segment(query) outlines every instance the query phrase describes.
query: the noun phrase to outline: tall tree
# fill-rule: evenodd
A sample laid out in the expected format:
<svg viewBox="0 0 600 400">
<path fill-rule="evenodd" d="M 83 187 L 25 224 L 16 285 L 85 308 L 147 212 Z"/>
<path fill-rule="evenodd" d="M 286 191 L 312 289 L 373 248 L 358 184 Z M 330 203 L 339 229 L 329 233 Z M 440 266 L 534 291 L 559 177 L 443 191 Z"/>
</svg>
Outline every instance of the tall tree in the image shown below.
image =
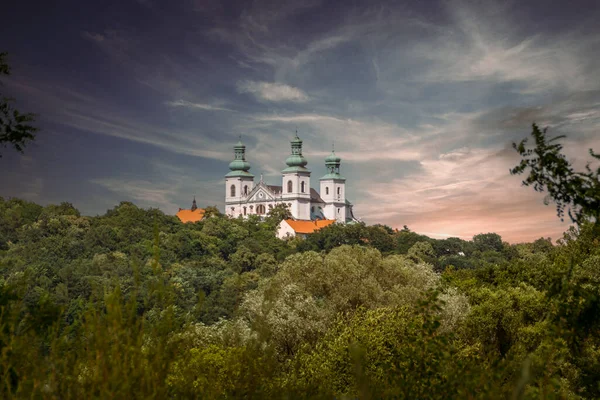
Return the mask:
<svg viewBox="0 0 600 400">
<path fill-rule="evenodd" d="M 27 142 L 35 139 L 35 132 L 39 129 L 29 124 L 35 119 L 35 115 L 31 113 L 21 113 L 12 106 L 14 99 L 4 96 L 0 92 L 0 147 L 13 146 L 17 151 L 22 152 Z M 6 61 L 7 53 L 0 53 L 0 75 L 10 75 L 10 67 Z"/>
<path fill-rule="evenodd" d="M 597 226 L 600 219 L 600 166 L 595 171 L 590 168 L 589 162 L 586 166 L 586 172 L 576 172 L 570 163 L 562 153 L 562 145 L 556 142 L 566 136 L 558 136 L 548 140 L 546 136 L 547 128 L 541 130 L 534 122 L 532 134 L 535 141 L 535 148 L 526 148 L 527 139 L 522 140 L 519 144 L 513 143 L 513 147 L 522 157 L 521 163 L 510 170 L 511 174 L 522 174 L 529 168 L 529 173 L 523 183 L 526 187 L 532 185 L 536 191 L 548 193 L 544 201 L 547 205 L 551 199 L 556 203 L 557 214 L 563 221 L 566 208 L 571 220 L 578 225 L 590 219 L 595 220 Z M 600 155 L 589 149 L 590 155 L 600 162 Z"/>
</svg>

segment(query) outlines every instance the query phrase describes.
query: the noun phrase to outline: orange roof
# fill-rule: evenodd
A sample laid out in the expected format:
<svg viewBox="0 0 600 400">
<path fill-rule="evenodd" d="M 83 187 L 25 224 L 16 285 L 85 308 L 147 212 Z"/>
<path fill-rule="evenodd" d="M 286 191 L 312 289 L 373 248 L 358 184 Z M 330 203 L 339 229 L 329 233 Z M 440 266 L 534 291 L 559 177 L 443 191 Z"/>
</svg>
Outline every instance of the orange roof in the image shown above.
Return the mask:
<svg viewBox="0 0 600 400">
<path fill-rule="evenodd" d="M 292 228 L 296 233 L 305 234 L 312 233 L 315 231 L 323 228 L 334 223 L 336 220 L 317 220 L 313 221 L 301 220 L 294 220 L 288 219 L 284 221 L 286 221 Z"/>
<path fill-rule="evenodd" d="M 193 211 L 192 210 L 180 209 L 178 213 L 175 215 L 184 223 L 193 222 L 197 222 L 202 220 L 204 216 L 205 212 L 205 210 L 200 208 L 198 208 Z"/>
</svg>

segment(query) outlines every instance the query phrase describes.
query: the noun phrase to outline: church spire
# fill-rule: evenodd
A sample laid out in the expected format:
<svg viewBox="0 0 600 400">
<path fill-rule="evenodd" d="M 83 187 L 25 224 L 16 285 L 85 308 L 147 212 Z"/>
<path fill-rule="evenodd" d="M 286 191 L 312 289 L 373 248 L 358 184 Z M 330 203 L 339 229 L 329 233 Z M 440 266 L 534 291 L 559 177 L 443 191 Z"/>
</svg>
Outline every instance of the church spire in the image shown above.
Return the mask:
<svg viewBox="0 0 600 400">
<path fill-rule="evenodd" d="M 250 169 L 250 164 L 246 160 L 245 155 L 245 151 L 246 147 L 241 141 L 241 134 L 240 139 L 234 147 L 234 159 L 229 165 L 230 172 L 225 176 L 242 176 L 253 177 L 253 175 L 247 171 L 251 170 Z"/>
<path fill-rule="evenodd" d="M 195 211 L 198 208 L 196 202 L 195 196 L 194 196 L 192 205 L 191 210 L 191 211 Z"/>
<path fill-rule="evenodd" d="M 340 174 L 340 170 L 341 158 L 335 154 L 332 142 L 332 150 L 329 156 L 325 157 L 325 163 L 328 173 L 320 179 L 345 179 Z"/>
<path fill-rule="evenodd" d="M 298 136 L 297 129 L 295 135 L 291 142 L 291 155 L 286 159 L 286 163 L 288 167 L 282 172 L 308 171 L 306 168 L 307 162 L 306 158 L 303 157 L 302 152 L 302 140 Z"/>
</svg>

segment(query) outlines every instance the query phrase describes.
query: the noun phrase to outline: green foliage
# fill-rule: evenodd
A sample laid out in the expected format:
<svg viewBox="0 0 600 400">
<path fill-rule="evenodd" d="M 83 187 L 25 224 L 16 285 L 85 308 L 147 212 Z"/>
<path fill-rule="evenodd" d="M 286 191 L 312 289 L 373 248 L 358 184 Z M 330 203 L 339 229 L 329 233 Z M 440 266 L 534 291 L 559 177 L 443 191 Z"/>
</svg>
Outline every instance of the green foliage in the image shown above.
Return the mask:
<svg viewBox="0 0 600 400">
<path fill-rule="evenodd" d="M 0 196 L 0 251 L 8 249 L 9 244 L 16 242 L 18 239 L 17 229 L 23 226 L 31 224 L 37 220 L 43 208 L 36 204 L 17 199 L 13 199 L 5 200 Z"/>
<path fill-rule="evenodd" d="M 315 347 L 304 347 L 299 359 L 296 375 L 289 382 L 296 394 L 327 394 L 331 397 L 361 398 L 462 398 L 475 396 L 485 398 L 491 394 L 489 381 L 484 370 L 477 370 L 480 362 L 470 349 L 463 346 L 450 335 L 439 332 L 440 323 L 435 312 L 437 305 L 423 302 L 417 311 L 401 308 L 380 308 L 373 310 L 360 309 L 354 314 L 342 316 L 328 333 Z"/>
<path fill-rule="evenodd" d="M 476 235 L 471 242 L 455 238 L 437 240 L 406 230 L 396 231 L 384 226 L 332 225 L 303 240 L 283 241 L 275 238 L 276 223 L 255 218 L 232 219 L 215 212 L 196 224 L 183 224 L 155 209 L 143 210 L 125 201 L 99 217 L 84 217 L 69 203 L 42 207 L 18 199 L 0 200 L 0 397 L 5 398 L 504 398 L 600 398 L 600 309 L 600 239 L 589 222 L 568 231 L 556 245 L 544 238 L 512 246 L 493 233 Z"/>
<path fill-rule="evenodd" d="M 556 142 L 566 136 L 559 136 L 548 140 L 546 136 L 547 128 L 541 131 L 534 122 L 532 134 L 535 141 L 535 148 L 526 148 L 527 139 L 522 140 L 519 144 L 513 143 L 513 147 L 522 157 L 521 162 L 511 170 L 511 174 L 522 174 L 529 168 L 529 173 L 523 183 L 526 187 L 532 185 L 536 191 L 549 193 L 544 202 L 547 204 L 551 198 L 556 204 L 557 214 L 563 221 L 565 207 L 571 220 L 579 225 L 589 219 L 593 219 L 596 223 L 600 223 L 600 165 L 595 172 L 587 164 L 585 172 L 576 172 L 570 163 L 562 153 L 562 145 Z M 590 148 L 589 153 L 595 160 L 600 160 L 600 155 L 596 154 Z"/>
<path fill-rule="evenodd" d="M 34 139 L 37 128 L 28 123 L 35 121 L 35 115 L 30 113 L 22 113 L 12 106 L 13 98 L 5 97 L 0 93 L 0 146 L 5 146 L 10 145 L 20 152 L 23 152 L 23 149 L 28 142 Z M 7 53 L 0 53 L 0 75 L 10 75 L 10 68 L 6 60 Z"/>
<path fill-rule="evenodd" d="M 473 243 L 475 250 L 482 252 L 491 251 L 502 252 L 503 248 L 503 243 L 500 235 L 493 233 L 488 233 L 484 234 L 478 234 L 473 237 Z"/>
<path fill-rule="evenodd" d="M 277 227 L 282 220 L 292 218 L 292 215 L 287 204 L 281 203 L 276 205 L 271 209 L 270 209 L 267 215 L 266 222 L 268 224 L 274 228 Z"/>
</svg>

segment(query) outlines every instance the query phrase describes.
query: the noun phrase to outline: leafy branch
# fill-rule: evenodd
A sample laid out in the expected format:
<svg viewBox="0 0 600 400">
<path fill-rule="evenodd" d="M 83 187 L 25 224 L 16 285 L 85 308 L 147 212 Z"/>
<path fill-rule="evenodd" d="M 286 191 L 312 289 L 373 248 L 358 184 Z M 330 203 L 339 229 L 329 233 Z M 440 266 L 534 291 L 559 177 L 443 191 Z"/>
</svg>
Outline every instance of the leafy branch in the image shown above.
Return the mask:
<svg viewBox="0 0 600 400">
<path fill-rule="evenodd" d="M 571 163 L 562 153 L 563 146 L 557 141 L 564 138 L 564 134 L 547 140 L 546 136 L 547 128 L 541 130 L 534 122 L 532 134 L 535 141 L 535 148 L 527 148 L 527 139 L 522 140 L 519 144 L 513 143 L 513 148 L 521 155 L 522 159 L 519 164 L 509 171 L 514 175 L 520 175 L 529 168 L 529 172 L 522 185 L 528 186 L 532 185 L 536 191 L 549 193 L 543 202 L 548 205 L 551 199 L 555 202 L 558 217 L 564 222 L 565 209 L 572 222 L 579 226 L 586 221 L 593 220 L 598 224 L 600 213 L 600 166 L 595 171 L 590 168 L 590 164 L 586 164 L 586 172 L 576 172 L 573 168 Z M 589 149 L 590 155 L 600 161 L 600 155 Z"/>
<path fill-rule="evenodd" d="M 5 97 L 0 94 L 0 145 L 4 146 L 11 145 L 18 151 L 22 153 L 27 142 L 33 140 L 38 129 L 28 123 L 35 121 L 35 114 L 29 113 L 21 113 L 12 106 L 13 99 L 9 97 Z M 7 53 L 0 53 L 0 75 L 10 75 L 10 68 L 5 59 Z"/>
</svg>

